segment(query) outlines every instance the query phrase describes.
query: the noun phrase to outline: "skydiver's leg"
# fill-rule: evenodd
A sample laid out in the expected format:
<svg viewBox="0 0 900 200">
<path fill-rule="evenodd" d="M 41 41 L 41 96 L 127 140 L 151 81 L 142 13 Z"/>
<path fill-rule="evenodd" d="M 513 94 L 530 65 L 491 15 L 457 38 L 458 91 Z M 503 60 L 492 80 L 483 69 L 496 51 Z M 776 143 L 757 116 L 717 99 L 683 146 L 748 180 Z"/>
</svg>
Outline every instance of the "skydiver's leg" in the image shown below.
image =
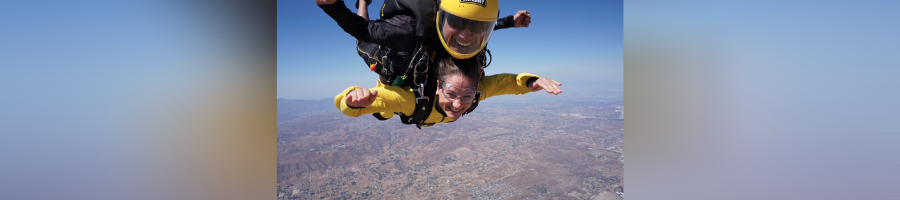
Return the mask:
<svg viewBox="0 0 900 200">
<path fill-rule="evenodd" d="M 369 69 L 373 71 L 377 70 L 377 67 L 383 66 L 379 59 L 380 59 L 384 52 L 379 52 L 379 45 L 365 42 L 357 40 L 357 49 L 359 54 L 363 59 Z M 369 20 L 367 8 L 368 5 L 371 4 L 371 0 L 357 0 L 356 5 L 358 9 L 357 14 L 367 20 Z M 379 74 L 379 83 L 387 83 L 387 78 Z M 378 65 L 374 68 L 373 65 Z M 362 2 L 362 4 L 359 3 Z"/>
<path fill-rule="evenodd" d="M 368 69 L 377 73 L 379 73 L 379 81 L 382 83 L 388 83 L 389 77 L 382 76 L 377 70 L 378 70 L 383 68 L 382 57 L 386 52 L 382 52 L 377 44 L 369 43 L 362 41 L 357 40 L 357 49 L 358 53 L 365 63 Z M 372 66 L 375 65 L 375 67 Z"/>
</svg>

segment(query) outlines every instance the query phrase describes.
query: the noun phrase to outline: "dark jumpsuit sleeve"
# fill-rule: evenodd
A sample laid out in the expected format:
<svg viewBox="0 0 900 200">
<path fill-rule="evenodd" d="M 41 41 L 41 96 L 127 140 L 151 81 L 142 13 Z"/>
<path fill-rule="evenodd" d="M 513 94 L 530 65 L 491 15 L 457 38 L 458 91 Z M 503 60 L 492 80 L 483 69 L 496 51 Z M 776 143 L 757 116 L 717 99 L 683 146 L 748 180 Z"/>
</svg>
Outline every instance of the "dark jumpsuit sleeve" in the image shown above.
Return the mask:
<svg viewBox="0 0 900 200">
<path fill-rule="evenodd" d="M 401 48 L 405 47 L 405 43 L 410 41 L 409 36 L 414 36 L 415 27 L 414 18 L 404 15 L 398 15 L 386 20 L 368 20 L 350 11 L 345 5 L 343 0 L 339 0 L 333 4 L 323 5 L 318 6 L 327 14 L 346 32 L 358 40 L 370 43 L 381 45 L 390 48 Z"/>
<path fill-rule="evenodd" d="M 509 15 L 509 16 L 501 18 L 498 18 L 494 28 L 494 30 L 496 30 L 508 28 L 515 27 L 514 15 Z"/>
</svg>

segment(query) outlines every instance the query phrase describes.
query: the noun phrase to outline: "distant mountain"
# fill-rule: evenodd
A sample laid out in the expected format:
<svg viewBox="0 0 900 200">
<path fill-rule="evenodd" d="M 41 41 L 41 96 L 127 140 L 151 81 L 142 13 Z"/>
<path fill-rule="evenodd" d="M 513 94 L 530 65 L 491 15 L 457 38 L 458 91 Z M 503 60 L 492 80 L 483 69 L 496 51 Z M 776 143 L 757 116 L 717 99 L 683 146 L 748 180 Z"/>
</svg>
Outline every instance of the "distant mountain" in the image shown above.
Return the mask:
<svg viewBox="0 0 900 200">
<path fill-rule="evenodd" d="M 338 111 L 334 104 L 332 99 L 312 100 L 293 100 L 278 98 L 277 101 L 277 122 L 279 123 L 295 119 L 300 116 L 304 114 L 308 114 L 321 112 Z"/>
</svg>

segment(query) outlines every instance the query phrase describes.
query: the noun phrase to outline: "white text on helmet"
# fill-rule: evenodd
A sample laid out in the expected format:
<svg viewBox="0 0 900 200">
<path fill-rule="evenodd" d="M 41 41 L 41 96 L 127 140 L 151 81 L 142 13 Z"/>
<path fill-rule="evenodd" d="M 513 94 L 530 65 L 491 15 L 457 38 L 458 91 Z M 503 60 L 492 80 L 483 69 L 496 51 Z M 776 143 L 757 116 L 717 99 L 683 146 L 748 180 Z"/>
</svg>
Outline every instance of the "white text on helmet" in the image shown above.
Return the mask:
<svg viewBox="0 0 900 200">
<path fill-rule="evenodd" d="M 466 3 L 477 4 L 482 7 L 486 7 L 485 5 L 485 1 L 487 0 L 460 0 L 461 3 Z"/>
</svg>

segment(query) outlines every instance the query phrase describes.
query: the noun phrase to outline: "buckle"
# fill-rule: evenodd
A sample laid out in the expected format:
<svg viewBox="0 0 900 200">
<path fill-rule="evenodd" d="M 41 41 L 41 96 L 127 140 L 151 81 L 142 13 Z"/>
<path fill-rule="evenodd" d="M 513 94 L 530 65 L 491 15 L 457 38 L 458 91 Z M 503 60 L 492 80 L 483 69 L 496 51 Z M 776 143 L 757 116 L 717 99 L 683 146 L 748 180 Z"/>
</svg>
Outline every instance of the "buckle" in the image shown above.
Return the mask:
<svg viewBox="0 0 900 200">
<path fill-rule="evenodd" d="M 419 101 L 424 99 L 426 102 L 425 102 L 426 104 L 428 100 L 429 101 L 431 99 L 427 96 L 420 96 L 422 97 L 417 97 L 416 100 L 418 103 Z"/>
<path fill-rule="evenodd" d="M 419 94 L 417 98 L 416 96 L 416 100 L 417 104 L 419 104 L 421 99 L 426 101 L 420 103 L 427 103 L 427 101 L 430 101 L 430 97 L 429 96 L 424 94 L 424 84 L 419 84 L 419 87 L 415 89 L 415 92 Z"/>
</svg>

